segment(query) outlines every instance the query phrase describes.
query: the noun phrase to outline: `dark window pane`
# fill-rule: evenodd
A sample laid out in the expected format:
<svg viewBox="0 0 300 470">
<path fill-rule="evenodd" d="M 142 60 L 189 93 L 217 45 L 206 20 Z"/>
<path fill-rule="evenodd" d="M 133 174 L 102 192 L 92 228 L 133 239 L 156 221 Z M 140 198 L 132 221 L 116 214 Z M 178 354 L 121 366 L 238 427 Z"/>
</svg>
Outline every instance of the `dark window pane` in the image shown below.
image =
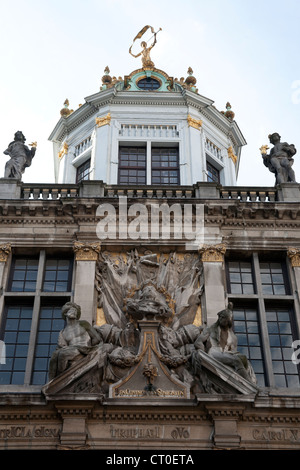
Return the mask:
<svg viewBox="0 0 300 470">
<path fill-rule="evenodd" d="M 140 89 L 148 91 L 151 91 L 159 89 L 161 85 L 159 81 L 151 77 L 147 77 L 142 79 L 137 82 L 137 85 Z"/>
<path fill-rule="evenodd" d="M 32 311 L 32 307 L 14 306 L 6 306 L 4 313 L 4 318 L 7 320 L 3 322 L 3 327 L 4 333 L 3 337 L 6 347 L 6 365 L 0 365 L 0 384 L 14 384 L 19 385 L 23 384 L 26 365 L 30 334 Z"/>
<path fill-rule="evenodd" d="M 23 292 L 21 291 L 31 292 L 35 291 L 37 275 L 38 263 L 38 259 L 13 258 L 11 273 L 9 285 L 9 290 L 16 292 Z"/>
<path fill-rule="evenodd" d="M 72 264 L 71 260 L 65 259 L 66 260 L 51 259 L 46 260 L 45 268 L 43 290 L 45 292 L 65 292 L 70 290 L 71 286 L 71 272 Z"/>
<path fill-rule="evenodd" d="M 85 180 L 89 180 L 91 163 L 91 159 L 89 159 L 77 168 L 76 177 L 76 183 L 80 183 L 80 182 Z"/>
<path fill-rule="evenodd" d="M 120 147 L 119 150 L 118 182 L 120 184 L 146 184 L 146 147 Z"/>
<path fill-rule="evenodd" d="M 207 181 L 210 182 L 215 182 L 219 183 L 220 181 L 220 179 L 219 170 L 215 168 L 212 164 L 207 161 L 206 163 L 207 175 Z"/>
<path fill-rule="evenodd" d="M 55 306 L 41 306 L 40 317 L 37 338 L 33 367 L 32 384 L 38 385 L 46 383 L 48 374 L 49 361 L 54 350 L 55 350 L 59 333 L 64 327 L 64 321 L 61 315 L 61 307 Z"/>
<path fill-rule="evenodd" d="M 226 264 L 227 268 L 228 280 L 229 285 L 228 287 L 230 292 L 234 294 L 241 294 L 250 295 L 255 293 L 252 272 L 252 266 L 250 262 L 235 262 L 231 261 Z"/>
<path fill-rule="evenodd" d="M 164 185 L 173 184 L 180 184 L 179 163 L 179 155 L 178 148 L 152 147 L 151 165 L 152 169 L 151 180 L 152 184 L 160 184 Z"/>
</svg>

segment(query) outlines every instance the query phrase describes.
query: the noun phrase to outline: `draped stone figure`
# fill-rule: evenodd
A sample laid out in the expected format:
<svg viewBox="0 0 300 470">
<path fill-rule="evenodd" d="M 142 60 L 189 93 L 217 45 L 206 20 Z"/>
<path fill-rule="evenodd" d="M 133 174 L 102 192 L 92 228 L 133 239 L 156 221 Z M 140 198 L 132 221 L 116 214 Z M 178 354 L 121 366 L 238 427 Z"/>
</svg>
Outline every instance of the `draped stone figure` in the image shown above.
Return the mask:
<svg viewBox="0 0 300 470">
<path fill-rule="evenodd" d="M 31 166 L 32 160 L 36 152 L 36 142 L 32 143 L 30 150 L 25 144 L 26 138 L 21 131 L 17 131 L 14 136 L 14 141 L 10 143 L 8 147 L 3 153 L 10 156 L 10 160 L 6 163 L 5 167 L 5 171 L 4 178 L 12 178 L 16 179 L 21 180 L 22 176 L 26 168 Z"/>
<path fill-rule="evenodd" d="M 279 184 L 289 182 L 296 182 L 295 177 L 295 173 L 292 167 L 294 161 L 293 156 L 297 153 L 295 146 L 286 142 L 281 142 L 281 137 L 278 133 L 274 133 L 269 135 L 269 140 L 274 146 L 271 150 L 269 154 L 267 154 L 267 146 L 261 146 L 261 152 L 262 156 L 264 165 L 268 168 L 270 172 L 275 173 L 276 179 L 276 184 Z"/>
</svg>

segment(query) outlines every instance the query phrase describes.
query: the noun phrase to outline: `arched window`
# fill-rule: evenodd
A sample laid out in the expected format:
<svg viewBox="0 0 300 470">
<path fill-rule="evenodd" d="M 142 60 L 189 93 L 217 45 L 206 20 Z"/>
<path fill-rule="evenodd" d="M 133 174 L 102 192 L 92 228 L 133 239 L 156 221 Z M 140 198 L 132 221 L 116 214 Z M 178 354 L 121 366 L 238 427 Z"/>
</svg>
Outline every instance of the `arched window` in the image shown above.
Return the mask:
<svg viewBox="0 0 300 470">
<path fill-rule="evenodd" d="M 151 77 L 147 77 L 142 79 L 137 82 L 137 86 L 141 89 L 150 91 L 159 89 L 161 85 L 161 83 L 157 80 Z"/>
</svg>

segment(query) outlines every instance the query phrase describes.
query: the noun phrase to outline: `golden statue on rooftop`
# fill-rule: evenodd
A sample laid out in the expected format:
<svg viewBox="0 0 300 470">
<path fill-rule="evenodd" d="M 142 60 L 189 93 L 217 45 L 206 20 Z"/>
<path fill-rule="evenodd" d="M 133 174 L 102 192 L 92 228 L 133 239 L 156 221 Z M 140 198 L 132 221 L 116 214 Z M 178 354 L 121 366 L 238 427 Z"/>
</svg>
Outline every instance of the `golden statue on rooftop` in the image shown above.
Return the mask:
<svg viewBox="0 0 300 470">
<path fill-rule="evenodd" d="M 154 68 L 154 64 L 151 59 L 150 56 L 150 52 L 152 48 L 153 48 L 157 41 L 156 36 L 161 29 L 161 28 L 156 32 L 155 32 L 153 27 L 148 25 L 146 25 L 136 36 L 134 39 L 132 44 L 129 49 L 129 53 L 134 57 L 136 58 L 142 55 L 142 64 L 143 68 Z M 153 36 L 147 41 L 149 42 L 154 36 L 154 40 L 153 42 L 149 47 L 146 41 L 142 41 L 141 43 L 142 51 L 141 51 L 137 54 L 133 54 L 132 52 L 132 48 L 136 40 L 141 38 L 148 30 L 149 28 L 153 34 Z"/>
</svg>

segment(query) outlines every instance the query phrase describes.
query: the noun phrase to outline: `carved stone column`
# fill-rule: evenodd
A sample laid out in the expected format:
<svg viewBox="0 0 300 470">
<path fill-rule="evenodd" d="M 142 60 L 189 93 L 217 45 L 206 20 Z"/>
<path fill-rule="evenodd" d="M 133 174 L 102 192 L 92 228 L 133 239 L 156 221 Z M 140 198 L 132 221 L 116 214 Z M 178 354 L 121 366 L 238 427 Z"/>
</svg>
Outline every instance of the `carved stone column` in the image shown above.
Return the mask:
<svg viewBox="0 0 300 470">
<path fill-rule="evenodd" d="M 217 320 L 217 313 L 225 308 L 225 286 L 224 263 L 224 257 L 226 250 L 226 244 L 219 244 L 217 245 L 205 245 L 200 248 L 199 251 L 203 265 L 204 291 L 203 296 L 207 318 L 206 318 L 208 326 L 209 326 Z"/>
<path fill-rule="evenodd" d="M 96 261 L 101 250 L 101 243 L 91 243 L 75 242 L 73 247 L 75 255 L 76 267 L 75 276 L 74 301 L 81 306 L 82 315 L 81 318 L 92 323 L 96 309 L 95 280 Z"/>
</svg>

